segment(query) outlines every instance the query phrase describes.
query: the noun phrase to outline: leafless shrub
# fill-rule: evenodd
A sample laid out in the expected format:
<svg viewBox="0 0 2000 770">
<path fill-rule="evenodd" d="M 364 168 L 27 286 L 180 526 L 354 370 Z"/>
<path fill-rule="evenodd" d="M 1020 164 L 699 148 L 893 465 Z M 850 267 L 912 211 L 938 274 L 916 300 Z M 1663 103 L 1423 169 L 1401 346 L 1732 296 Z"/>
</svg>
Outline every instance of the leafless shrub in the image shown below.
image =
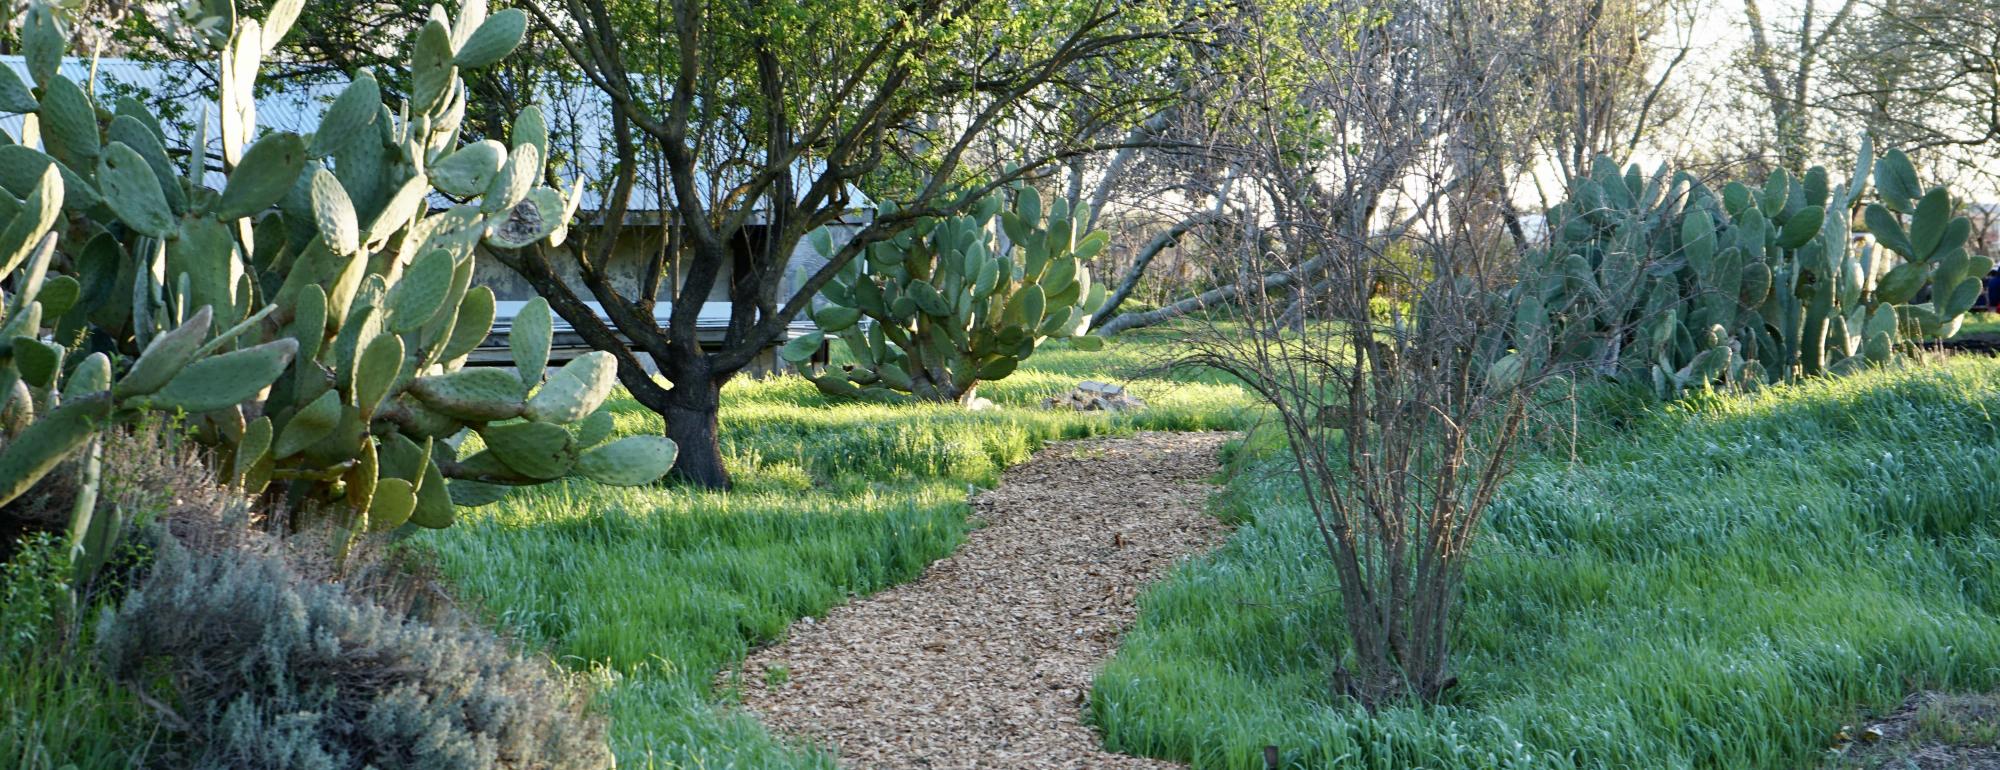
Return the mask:
<svg viewBox="0 0 2000 770">
<path fill-rule="evenodd" d="M 1371 706 L 1406 697 L 1431 698 L 1453 685 L 1448 658 L 1451 622 L 1469 548 L 1535 411 L 1534 394 L 1553 374 L 1539 359 L 1512 351 L 1538 324 L 1515 325 L 1512 297 L 1521 238 L 1508 200 L 1513 179 L 1529 162 L 1533 114 L 1548 91 L 1523 86 L 1514 74 L 1533 67 L 1539 54 L 1518 8 L 1504 4 L 1412 1 L 1383 4 L 1337 1 L 1312 4 L 1296 25 L 1245 19 L 1245 36 L 1285 35 L 1259 43 L 1264 50 L 1299 52 L 1312 66 L 1274 58 L 1240 92 L 1245 129 L 1230 147 L 1256 190 L 1246 226 L 1261 235 L 1242 239 L 1238 279 L 1217 302 L 1235 303 L 1227 323 L 1209 314 L 1183 361 L 1227 371 L 1264 397 L 1289 440 L 1304 495 L 1336 573 L 1345 619 L 1346 650 L 1335 689 Z"/>
</svg>

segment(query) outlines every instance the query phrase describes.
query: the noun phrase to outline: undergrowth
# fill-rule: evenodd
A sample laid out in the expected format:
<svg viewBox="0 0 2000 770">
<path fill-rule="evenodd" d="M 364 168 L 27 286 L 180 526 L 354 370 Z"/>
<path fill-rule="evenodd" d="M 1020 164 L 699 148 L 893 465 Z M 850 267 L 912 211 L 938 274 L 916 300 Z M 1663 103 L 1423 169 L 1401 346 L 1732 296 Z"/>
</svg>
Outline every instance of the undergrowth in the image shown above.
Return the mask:
<svg viewBox="0 0 2000 770">
<path fill-rule="evenodd" d="M 1527 459 L 1495 505 L 1466 580 L 1455 644 L 1456 686 L 1441 704 L 1364 712 L 1328 693 L 1342 625 L 1332 575 L 1277 443 L 1252 441 L 1232 458 L 1237 471 L 1218 513 L 1244 524 L 1221 550 L 1184 566 L 1143 597 L 1140 621 L 1096 682 L 1090 708 L 1111 749 L 1191 762 L 1196 768 L 1264 768 L 1263 746 L 1276 745 L 1288 768 L 1794 768 L 1821 765 L 1840 726 L 1892 708 L 1914 689 L 1981 691 L 2000 682 L 2000 492 L 2000 417 L 1987 406 L 2000 391 L 2000 361 L 1959 358 L 1944 365 L 1821 381 L 1744 396 L 1710 397 L 1634 414 L 1615 392 L 1586 393 L 1574 442 L 1555 441 Z M 1594 406 L 1618 407 L 1620 427 L 1594 421 Z"/>
<path fill-rule="evenodd" d="M 778 741 L 732 703 L 735 685 L 725 674 L 752 646 L 777 640 L 792 620 L 917 576 L 925 565 L 950 553 L 969 527 L 965 502 L 969 486 L 988 486 L 1046 441 L 1146 429 L 1204 430 L 1240 427 L 1250 404 L 1239 389 L 1216 380 L 1128 379 L 1169 347 L 1171 331 L 1125 334 L 1103 351 L 1087 353 L 1049 344 L 1008 379 L 979 387 L 1000 409 L 972 412 L 951 406 L 888 406 L 830 401 L 800 377 L 736 381 L 724 390 L 721 418 L 724 455 L 737 487 L 725 493 L 665 486 L 618 490 L 578 481 L 528 491 L 487 508 L 461 512 L 461 523 L 418 541 L 451 581 L 501 629 L 541 645 L 571 667 L 600 676 L 621 768 L 723 768 L 832 767 L 826 755 Z M 1125 381 L 1152 406 L 1136 415 L 1043 411 L 1038 402 L 1086 379 Z M 659 418 L 627 399 L 614 406 L 623 433 L 658 433 Z"/>
</svg>

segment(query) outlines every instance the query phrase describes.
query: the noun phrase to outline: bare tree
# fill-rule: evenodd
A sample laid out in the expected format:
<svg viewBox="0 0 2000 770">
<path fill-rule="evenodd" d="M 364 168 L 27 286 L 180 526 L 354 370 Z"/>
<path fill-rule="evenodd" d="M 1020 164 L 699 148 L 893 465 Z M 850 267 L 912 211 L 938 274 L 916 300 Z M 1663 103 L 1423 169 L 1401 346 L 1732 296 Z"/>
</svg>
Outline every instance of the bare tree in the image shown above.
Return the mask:
<svg viewBox="0 0 2000 770">
<path fill-rule="evenodd" d="M 1448 656 L 1451 622 L 1467 553 L 1532 413 L 1531 395 L 1550 373 L 1536 340 L 1519 339 L 1510 299 L 1518 253 L 1513 238 L 1493 238 L 1494 201 L 1464 192 L 1507 189 L 1496 176 L 1529 151 L 1513 138 L 1504 147 L 1481 116 L 1500 105 L 1531 119 L 1544 97 L 1510 76 L 1534 53 L 1501 34 L 1523 7 L 1456 0 L 1325 0 L 1309 4 L 1301 24 L 1251 26 L 1287 36 L 1266 41 L 1272 50 L 1298 51 L 1318 64 L 1308 76 L 1277 89 L 1245 77 L 1253 139 L 1235 152 L 1259 192 L 1246 204 L 1264 238 L 1249 238 L 1234 299 L 1246 324 L 1217 325 L 1194 332 L 1184 361 L 1229 372 L 1263 397 L 1290 441 L 1296 471 L 1336 578 L 1344 615 L 1344 652 L 1336 689 L 1372 707 L 1405 697 L 1430 698 L 1453 685 Z M 1302 303 L 1303 324 L 1283 322 Z"/>
<path fill-rule="evenodd" d="M 1798 174 L 1811 164 L 1814 138 L 1814 77 L 1822 71 L 1831 43 L 1853 19 L 1860 0 L 1840 0 L 1830 15 L 1813 0 L 1805 0 L 1794 20 L 1796 30 L 1781 29 L 1766 17 L 1758 0 L 1744 0 L 1744 17 L 1751 38 L 1747 66 L 1753 77 L 1753 84 L 1769 113 L 1777 165 Z"/>
<path fill-rule="evenodd" d="M 1054 169 L 1070 158 L 1120 147 L 1122 133 L 1104 130 L 1157 112 L 1169 93 L 1144 77 L 1143 56 L 1195 30 L 1167 4 L 1118 0 L 904 0 L 897 2 L 722 0 L 535 0 L 523 4 L 611 106 L 609 146 L 617 161 L 598 227 L 587 244 L 574 250 L 584 283 L 610 319 L 602 321 L 558 275 L 553 255 L 538 249 L 499 256 L 544 296 L 588 344 L 618 357 L 621 381 L 640 403 L 665 416 L 667 435 L 681 445 L 675 472 L 694 483 L 718 487 L 728 483 L 717 444 L 719 388 L 778 339 L 824 284 L 869 244 L 893 237 L 921 218 L 949 215 L 1014 181 Z M 605 271 L 638 181 L 642 148 L 665 159 L 665 178 L 653 180 L 673 225 L 666 246 L 649 257 L 639 289 L 620 293 Z M 852 185 L 863 182 L 900 206 L 880 212 L 815 271 L 781 294 L 802 237 L 852 210 Z M 704 351 L 695 326 L 702 302 L 722 281 L 732 302 L 721 348 Z M 652 380 L 640 358 L 650 358 L 673 387 Z M 657 302 L 672 303 L 666 324 L 654 320 Z M 982 146 L 1007 149 L 982 156 Z"/>
</svg>

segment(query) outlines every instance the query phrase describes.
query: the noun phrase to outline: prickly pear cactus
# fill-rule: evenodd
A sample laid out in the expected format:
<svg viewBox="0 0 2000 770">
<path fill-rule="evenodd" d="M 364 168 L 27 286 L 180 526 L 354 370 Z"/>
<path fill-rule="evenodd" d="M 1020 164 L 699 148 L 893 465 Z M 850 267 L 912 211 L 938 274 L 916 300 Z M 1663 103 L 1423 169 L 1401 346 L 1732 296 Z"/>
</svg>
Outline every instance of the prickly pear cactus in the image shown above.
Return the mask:
<svg viewBox="0 0 2000 770">
<path fill-rule="evenodd" d="M 1081 212 L 1071 212 L 1060 198 L 1044 209 L 1036 191 L 1025 187 L 1017 192 L 1014 209 L 1005 211 L 998 196 L 985 199 L 972 214 L 925 222 L 893 239 L 871 246 L 822 291 L 828 303 L 811 314 L 820 330 L 789 343 L 780 353 L 794 363 L 804 362 L 829 334 L 840 338 L 856 363 L 812 378 L 820 390 L 834 395 L 890 400 L 909 398 L 938 402 L 968 402 L 980 382 L 1008 377 L 1047 338 L 1069 339 L 1079 348 L 1097 350 L 1103 340 L 1085 334 L 1091 310 L 1102 305 L 1106 289 L 1093 283 L 1085 263 L 1107 245 L 1107 232 L 1083 232 Z M 824 230 L 814 233 L 814 245 L 825 255 L 833 248 Z M 1004 234 L 1009 247 L 1002 248 L 995 229 Z"/>
<path fill-rule="evenodd" d="M 1572 187 L 1571 198 L 1551 211 L 1549 244 L 1526 258 L 1529 278 L 1516 287 L 1516 346 L 1645 385 L 1665 399 L 1685 389 L 1721 384 L 1760 385 L 1890 363 L 1920 339 L 1950 336 L 1976 299 L 1991 261 L 1965 250 L 1970 228 L 1943 187 L 1923 188 L 1908 157 L 1893 150 L 1877 161 L 1865 140 L 1848 181 L 1833 185 L 1825 168 L 1814 167 L 1798 180 L 1779 170 L 1756 186 L 1732 181 L 1717 194 L 1687 173 L 1641 175 L 1636 166 L 1623 172 L 1605 158 Z M 1854 238 L 1850 224 L 1858 213 L 1873 243 Z M 1863 202 L 1872 175 L 1875 201 Z"/>
<path fill-rule="evenodd" d="M 481 242 L 511 249 L 544 240 L 560 245 L 577 198 L 542 186 L 548 141 L 541 115 L 532 108 L 520 117 L 508 142 L 460 140 L 467 93 L 458 70 L 492 65 L 519 44 L 526 22 L 517 9 L 486 15 L 484 0 L 468 0 L 455 19 L 438 5 L 410 45 L 411 91 L 396 112 L 386 106 L 377 81 L 363 72 L 340 94 L 309 137 L 276 130 L 256 136 L 254 88 L 258 66 L 296 16 L 299 0 L 280 0 L 265 22 L 228 17 L 220 50 L 222 82 L 217 122 L 225 184 L 209 188 L 206 152 L 193 152 L 183 169 L 171 161 L 158 120 L 134 100 L 106 109 L 53 70 L 31 66 L 42 94 L 33 114 L 45 152 L 22 145 L 0 146 L 0 188 L 29 173 L 60 181 L 53 199 L 40 187 L 25 203 L 0 195 L 0 249 L 16 242 L 16 230 L 48 229 L 66 217 L 67 304 L 47 321 L 59 339 L 88 338 L 110 353 L 138 356 L 110 393 L 114 401 L 184 411 L 218 452 L 223 477 L 253 493 L 282 492 L 294 505 L 347 511 L 347 522 L 375 530 L 451 524 L 454 504 L 490 503 L 509 487 L 577 475 L 615 484 L 651 483 L 671 467 L 675 446 L 663 437 L 610 438 L 610 416 L 599 411 L 615 383 L 610 355 L 590 353 L 546 377 L 551 317 L 539 299 L 514 323 L 515 371 L 461 368 L 491 328 L 495 302 L 490 289 L 472 286 L 473 251 Z M 215 361 L 281 345 L 287 353 L 268 376 L 205 360 L 164 371 L 156 352 L 233 350 Z M 60 58 L 65 43 L 58 24 L 26 43 L 30 62 Z M 486 449 L 463 459 L 456 450 L 467 430 L 481 435 Z M 206 148 L 205 123 L 189 144 Z M 208 328 L 231 327 L 209 340 Z"/>
<path fill-rule="evenodd" d="M 47 167 L 25 202 L 0 193 L 0 205 L 12 204 L 16 215 L 0 233 L 0 269 L 15 292 L 0 305 L 0 450 L 0 507 L 17 499 L 67 459 L 80 459 L 77 493 L 70 524 L 71 557 L 79 581 L 105 563 L 116 544 L 118 509 L 96 506 L 102 477 L 100 434 L 107 427 L 130 423 L 146 412 L 215 409 L 252 398 L 278 378 L 296 353 L 297 341 L 286 338 L 258 344 L 236 345 L 242 326 L 214 334 L 210 309 L 205 307 L 156 336 L 124 374 L 114 380 L 112 359 L 102 352 L 87 352 L 55 341 L 59 321 L 76 306 L 82 289 L 72 276 L 48 274 L 58 241 L 53 229 L 65 184 L 58 170 Z"/>
</svg>

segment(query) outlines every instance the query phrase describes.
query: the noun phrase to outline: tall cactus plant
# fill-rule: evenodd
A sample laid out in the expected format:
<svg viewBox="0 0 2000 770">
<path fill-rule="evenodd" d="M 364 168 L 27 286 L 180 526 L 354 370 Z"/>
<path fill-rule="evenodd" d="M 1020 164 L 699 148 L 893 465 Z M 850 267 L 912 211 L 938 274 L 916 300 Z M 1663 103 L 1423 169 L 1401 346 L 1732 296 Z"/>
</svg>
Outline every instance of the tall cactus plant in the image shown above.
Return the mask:
<svg viewBox="0 0 2000 770">
<path fill-rule="evenodd" d="M 458 70 L 494 64 L 520 43 L 526 19 L 514 9 L 487 16 L 483 0 L 468 0 L 455 20 L 437 6 L 410 46 L 411 91 L 393 112 L 373 78 L 363 72 L 336 98 L 310 137 L 276 130 L 255 136 L 254 80 L 260 62 L 295 18 L 299 0 L 281 0 L 266 21 L 236 20 L 221 47 L 220 154 L 227 181 L 219 190 L 208 188 L 205 131 L 196 131 L 185 167 L 172 163 L 160 122 L 135 100 L 121 100 L 109 111 L 43 61 L 59 61 L 66 41 L 58 24 L 29 24 L 25 45 L 40 97 L 31 109 L 45 152 L 22 145 L 0 145 L 0 186 L 11 190 L 27 169 L 61 182 L 56 200 L 0 198 L 0 245 L 11 243 L 14 230 L 65 224 L 69 306 L 50 324 L 56 337 L 85 340 L 109 353 L 140 354 L 110 396 L 187 412 L 218 450 L 224 478 L 254 493 L 281 490 L 295 505 L 339 507 L 372 529 L 450 524 L 454 505 L 491 501 L 508 486 L 579 476 L 615 484 L 651 483 L 670 467 L 675 447 L 663 437 L 610 440 L 610 416 L 599 409 L 615 385 L 610 355 L 596 352 L 571 362 L 545 380 L 552 318 L 538 299 L 514 322 L 514 371 L 461 368 L 492 327 L 495 301 L 490 289 L 472 286 L 473 250 L 482 243 L 508 248 L 563 239 L 576 198 L 541 185 L 549 137 L 533 107 L 516 121 L 510 141 L 463 141 L 458 134 L 468 94 Z M 162 344 L 191 351 L 285 349 L 280 370 L 245 392 L 246 378 L 208 367 L 218 386 L 163 401 L 176 386 L 148 362 Z M 481 436 L 485 450 L 461 459 L 456 448 L 467 428 Z M 17 440 L 0 455 L 0 485 L 19 485 L 4 458 L 27 449 Z M 0 68 L 0 98 L 11 92 L 8 69 Z"/>
<path fill-rule="evenodd" d="M 889 400 L 909 399 L 965 403 L 974 398 L 979 383 L 1008 377 L 1046 338 L 1070 339 L 1078 348 L 1097 350 L 1103 340 L 1086 334 L 1091 311 L 1102 304 L 1105 288 L 1093 282 L 1085 263 L 1107 245 L 1107 232 L 1084 232 L 1085 212 L 1072 212 L 1061 198 L 1044 208 L 1034 188 L 1022 187 L 1009 211 L 998 197 L 988 197 L 968 215 L 926 221 L 892 239 L 869 246 L 863 259 L 853 261 L 822 291 L 827 303 L 811 314 L 820 330 L 790 342 L 780 353 L 794 363 L 804 362 L 830 333 L 842 340 L 855 363 L 811 378 L 822 391 L 833 395 Z M 834 249 L 824 229 L 811 239 L 823 255 Z M 1000 247 L 995 219 L 1011 248 Z"/>
<path fill-rule="evenodd" d="M 1716 193 L 1690 175 L 1661 170 L 1648 177 L 1600 158 L 1590 176 L 1574 183 L 1570 198 L 1551 211 L 1549 244 L 1526 257 L 1529 278 L 1517 287 L 1516 345 L 1644 384 L 1665 399 L 1687 388 L 1720 383 L 1761 384 L 1853 370 L 1887 362 L 1920 339 L 1950 335 L 1976 299 L 1991 260 L 1966 252 L 1970 221 L 1954 214 L 1951 196 L 1943 187 L 1923 188 L 1908 157 L 1893 150 L 1877 161 L 1865 140 L 1848 181 L 1833 185 L 1825 168 L 1815 167 L 1796 180 L 1780 169 L 1755 187 L 1734 181 Z M 1857 242 L 1849 225 L 1858 213 L 1875 243 Z M 1875 201 L 1863 202 L 1872 175 Z"/>
</svg>

